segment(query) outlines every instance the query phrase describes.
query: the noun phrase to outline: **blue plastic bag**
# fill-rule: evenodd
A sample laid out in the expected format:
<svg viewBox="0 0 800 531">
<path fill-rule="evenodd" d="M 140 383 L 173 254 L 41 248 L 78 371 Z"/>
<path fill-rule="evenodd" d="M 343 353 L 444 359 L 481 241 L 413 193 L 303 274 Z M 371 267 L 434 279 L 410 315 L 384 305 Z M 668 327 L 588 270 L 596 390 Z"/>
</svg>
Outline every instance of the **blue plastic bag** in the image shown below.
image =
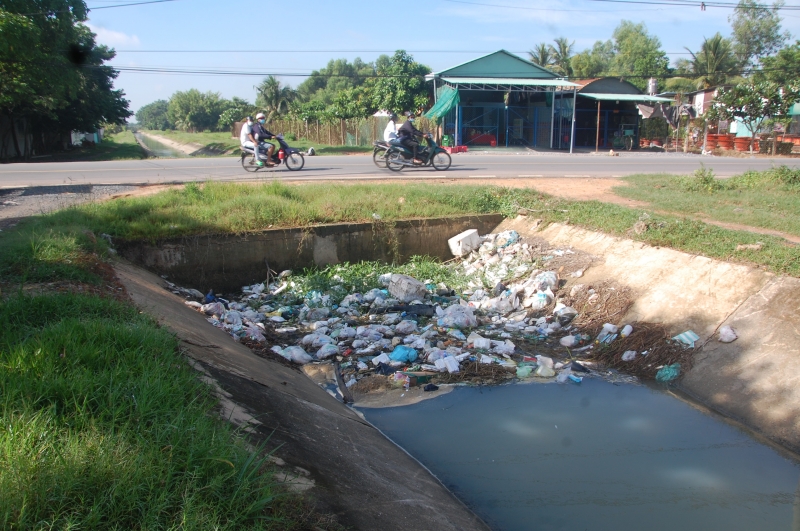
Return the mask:
<svg viewBox="0 0 800 531">
<path fill-rule="evenodd" d="M 405 362 L 412 362 L 416 360 L 418 355 L 416 350 L 410 347 L 403 345 L 399 345 L 389 354 L 389 358 L 394 361 Z"/>
<path fill-rule="evenodd" d="M 669 365 L 663 367 L 657 372 L 656 376 L 656 380 L 660 382 L 669 382 L 675 379 L 679 376 L 680 372 L 680 363 Z"/>
</svg>

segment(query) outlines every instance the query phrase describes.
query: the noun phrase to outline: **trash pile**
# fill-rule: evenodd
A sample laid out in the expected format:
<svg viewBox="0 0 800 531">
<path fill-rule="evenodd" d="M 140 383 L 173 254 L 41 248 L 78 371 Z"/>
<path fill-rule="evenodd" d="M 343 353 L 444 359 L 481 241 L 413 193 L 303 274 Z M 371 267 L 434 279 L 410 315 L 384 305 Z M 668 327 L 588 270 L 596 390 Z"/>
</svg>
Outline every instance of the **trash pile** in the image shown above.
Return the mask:
<svg viewBox="0 0 800 531">
<path fill-rule="evenodd" d="M 332 276 L 334 283 L 327 290 L 309 289 L 301 277 L 287 270 L 268 282 L 244 287 L 237 301 L 220 298 L 211 291 L 200 301 L 185 302 L 207 316 L 209 323 L 228 332 L 233 338 L 297 364 L 338 362 L 344 385 L 357 393 L 388 387 L 457 383 L 490 384 L 516 379 L 538 378 L 579 384 L 585 376 L 625 379 L 608 367 L 644 377 L 670 381 L 677 377 L 692 353 L 678 341 L 668 337 L 662 326 L 646 323 L 619 323 L 633 302 L 628 289 L 608 281 L 593 285 L 579 283 L 593 257 L 571 249 L 552 249 L 546 241 L 524 241 L 514 230 L 479 237 L 476 231 L 468 231 L 450 240 L 451 248 L 460 260 L 438 266 L 452 278 L 462 278 L 458 293 L 445 283 L 398 273 L 375 274 L 370 289 L 354 293 L 339 274 Z M 182 295 L 195 297 L 201 293 L 171 285 L 167 288 Z M 342 273 L 348 265 L 332 266 Z"/>
</svg>

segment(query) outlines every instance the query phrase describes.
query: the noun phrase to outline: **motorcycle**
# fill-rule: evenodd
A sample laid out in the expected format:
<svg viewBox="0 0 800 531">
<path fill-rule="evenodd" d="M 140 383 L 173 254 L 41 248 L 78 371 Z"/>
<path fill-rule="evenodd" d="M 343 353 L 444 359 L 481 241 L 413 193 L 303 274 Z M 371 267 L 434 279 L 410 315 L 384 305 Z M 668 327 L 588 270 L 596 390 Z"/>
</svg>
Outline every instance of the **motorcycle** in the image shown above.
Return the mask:
<svg viewBox="0 0 800 531">
<path fill-rule="evenodd" d="M 284 140 L 282 134 L 275 137 L 277 139 L 280 147 L 272 155 L 270 161 L 276 166 L 283 162 L 290 171 L 300 171 L 304 166 L 304 159 L 303 155 L 299 149 L 290 147 Z M 241 162 L 243 168 L 249 172 L 255 172 L 268 166 L 257 166 L 254 150 L 252 148 L 242 147 Z M 259 148 L 259 155 L 262 162 L 267 160 L 267 151 L 268 145 L 263 142 Z"/>
<path fill-rule="evenodd" d="M 398 141 L 391 142 L 385 157 L 387 168 L 392 171 L 399 172 L 406 166 L 415 167 L 430 166 L 439 171 L 444 171 L 450 168 L 451 162 L 451 158 L 448 152 L 437 144 L 430 133 L 424 135 L 427 145 L 418 150 L 417 157 L 423 162 L 419 163 L 414 161 L 412 151 Z"/>
<path fill-rule="evenodd" d="M 386 157 L 388 149 L 391 147 L 390 143 L 382 140 L 378 140 L 373 142 L 373 163 L 380 168 L 386 168 Z"/>
</svg>

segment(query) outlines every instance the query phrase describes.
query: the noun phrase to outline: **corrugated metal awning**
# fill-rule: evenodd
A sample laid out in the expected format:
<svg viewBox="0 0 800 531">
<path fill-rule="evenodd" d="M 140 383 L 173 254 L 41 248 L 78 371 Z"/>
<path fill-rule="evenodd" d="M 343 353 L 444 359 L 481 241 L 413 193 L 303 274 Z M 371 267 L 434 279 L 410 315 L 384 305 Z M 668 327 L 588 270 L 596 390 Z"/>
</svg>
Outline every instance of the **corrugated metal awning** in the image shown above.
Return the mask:
<svg viewBox="0 0 800 531">
<path fill-rule="evenodd" d="M 524 78 L 499 78 L 483 77 L 479 78 L 443 77 L 441 79 L 448 83 L 456 85 L 489 85 L 512 86 L 549 87 L 578 87 L 581 86 L 563 79 L 546 79 Z"/>
<path fill-rule="evenodd" d="M 625 94 L 578 93 L 579 96 L 587 97 L 593 99 L 603 101 L 625 101 L 640 102 L 663 103 L 673 102 L 673 99 L 647 95 Z"/>
</svg>

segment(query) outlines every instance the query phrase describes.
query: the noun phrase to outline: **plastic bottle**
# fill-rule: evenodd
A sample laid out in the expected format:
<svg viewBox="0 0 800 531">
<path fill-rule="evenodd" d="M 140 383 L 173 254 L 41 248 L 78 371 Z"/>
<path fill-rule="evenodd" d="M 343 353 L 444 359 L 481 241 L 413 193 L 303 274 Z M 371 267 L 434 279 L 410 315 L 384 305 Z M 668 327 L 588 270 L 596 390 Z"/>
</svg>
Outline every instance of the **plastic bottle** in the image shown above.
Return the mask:
<svg viewBox="0 0 800 531">
<path fill-rule="evenodd" d="M 624 338 L 628 336 L 632 333 L 633 329 L 631 325 L 629 324 L 624 326 L 620 334 L 622 338 Z"/>
</svg>

